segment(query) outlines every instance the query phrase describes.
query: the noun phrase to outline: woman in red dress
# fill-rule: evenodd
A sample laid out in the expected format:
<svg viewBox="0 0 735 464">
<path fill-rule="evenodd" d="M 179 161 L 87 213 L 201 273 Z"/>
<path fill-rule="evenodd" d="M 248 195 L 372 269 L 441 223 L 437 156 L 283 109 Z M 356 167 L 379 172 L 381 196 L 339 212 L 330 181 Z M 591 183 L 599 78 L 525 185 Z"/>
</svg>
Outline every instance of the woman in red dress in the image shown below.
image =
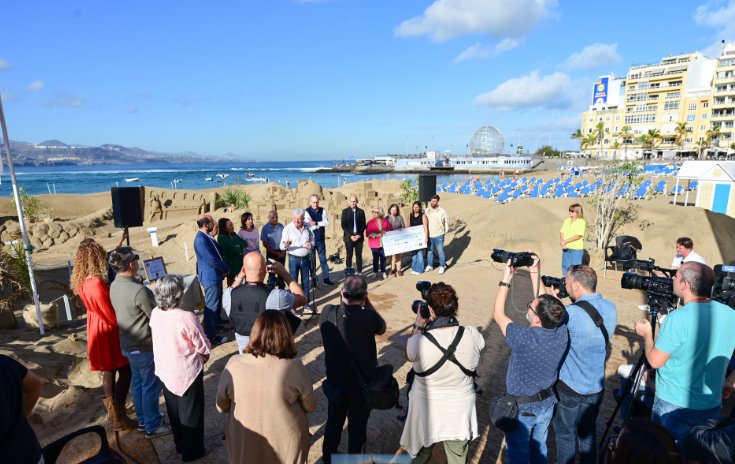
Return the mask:
<svg viewBox="0 0 735 464">
<path fill-rule="evenodd" d="M 71 286 L 74 293 L 79 295 L 87 311 L 87 333 L 89 362 L 91 371 L 102 371 L 103 377 L 104 403 L 113 425 L 113 430 L 133 429 L 137 427 L 137 422 L 126 416 L 124 407 L 131 380 L 131 370 L 128 360 L 121 353 L 118 328 L 115 312 L 110 300 L 109 294 L 107 254 L 103 248 L 92 239 L 86 239 L 81 242 L 76 254 L 71 280 Z"/>
</svg>

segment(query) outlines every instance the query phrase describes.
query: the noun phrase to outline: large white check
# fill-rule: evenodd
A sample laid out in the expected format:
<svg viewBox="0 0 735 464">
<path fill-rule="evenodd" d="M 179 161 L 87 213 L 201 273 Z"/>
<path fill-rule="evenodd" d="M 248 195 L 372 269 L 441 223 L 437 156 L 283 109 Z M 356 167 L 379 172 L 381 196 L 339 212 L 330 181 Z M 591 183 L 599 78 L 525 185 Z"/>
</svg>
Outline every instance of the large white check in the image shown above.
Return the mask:
<svg viewBox="0 0 735 464">
<path fill-rule="evenodd" d="M 419 249 L 426 248 L 425 239 L 425 233 L 423 225 L 419 225 L 393 231 L 389 231 L 384 234 L 382 240 L 384 251 L 386 256 L 390 256 Z"/>
</svg>

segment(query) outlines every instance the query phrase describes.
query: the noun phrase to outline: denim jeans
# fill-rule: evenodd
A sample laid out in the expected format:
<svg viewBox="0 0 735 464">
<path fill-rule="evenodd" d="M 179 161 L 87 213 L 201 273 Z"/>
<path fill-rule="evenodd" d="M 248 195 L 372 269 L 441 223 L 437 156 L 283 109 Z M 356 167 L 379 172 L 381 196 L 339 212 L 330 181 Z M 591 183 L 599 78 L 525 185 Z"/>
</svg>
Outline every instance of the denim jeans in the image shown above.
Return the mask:
<svg viewBox="0 0 735 464">
<path fill-rule="evenodd" d="M 545 464 L 548 462 L 547 455 L 547 446 L 546 442 L 547 438 L 549 425 L 553 414 L 554 406 L 552 405 L 545 408 L 535 410 L 535 414 L 528 412 L 521 407 L 519 411 L 518 420 L 519 423 L 517 428 L 511 432 L 506 433 L 506 455 L 508 464 L 518 464 L 522 463 Z"/>
<path fill-rule="evenodd" d="M 319 259 L 320 264 L 323 276 L 323 280 L 325 281 L 329 280 L 329 273 L 328 262 L 326 252 L 326 245 L 325 241 L 316 241 L 315 246 Z"/>
<path fill-rule="evenodd" d="M 129 360 L 132 372 L 131 389 L 131 394 L 136 411 L 137 419 L 139 424 L 144 425 L 147 432 L 153 432 L 161 425 L 162 417 L 159 407 L 159 401 L 162 388 L 161 382 L 155 374 L 155 367 L 153 353 L 136 351 L 132 352 L 121 350 L 123 355 Z"/>
<path fill-rule="evenodd" d="M 439 267 L 446 267 L 444 248 L 444 235 L 429 238 L 427 258 L 427 266 L 434 266 L 434 248 L 435 246 L 439 257 Z"/>
<path fill-rule="evenodd" d="M 695 426 L 703 423 L 709 419 L 716 419 L 720 414 L 720 406 L 707 410 L 696 410 L 683 408 L 667 402 L 655 396 L 652 412 L 652 419 L 662 425 L 670 431 L 677 442 L 680 442 L 691 428 Z"/>
<path fill-rule="evenodd" d="M 223 289 L 221 283 L 214 284 L 204 287 L 205 299 L 205 304 L 203 326 L 206 335 L 211 342 L 214 342 L 216 338 L 216 333 L 219 327 L 218 316 L 218 311 L 221 306 Z"/>
<path fill-rule="evenodd" d="M 567 273 L 569 267 L 573 265 L 582 264 L 584 254 L 584 250 L 578 250 L 564 249 L 562 253 L 562 277 L 565 277 Z"/>
<path fill-rule="evenodd" d="M 300 257 L 289 255 L 289 272 L 296 283 L 299 283 L 299 272 L 301 275 L 301 285 L 306 297 L 307 303 L 309 302 L 310 296 L 311 260 L 310 255 Z"/>
<path fill-rule="evenodd" d="M 558 390 L 559 401 L 556 406 L 556 410 L 553 421 L 553 425 L 556 439 L 557 464 L 574 464 L 575 460 L 577 442 L 579 445 L 580 463 L 596 464 L 596 421 L 602 399 L 602 392 L 592 396 L 573 396 Z"/>
<path fill-rule="evenodd" d="M 424 272 L 424 249 L 417 250 L 411 251 L 412 255 L 412 271 L 419 273 L 419 274 Z"/>
</svg>

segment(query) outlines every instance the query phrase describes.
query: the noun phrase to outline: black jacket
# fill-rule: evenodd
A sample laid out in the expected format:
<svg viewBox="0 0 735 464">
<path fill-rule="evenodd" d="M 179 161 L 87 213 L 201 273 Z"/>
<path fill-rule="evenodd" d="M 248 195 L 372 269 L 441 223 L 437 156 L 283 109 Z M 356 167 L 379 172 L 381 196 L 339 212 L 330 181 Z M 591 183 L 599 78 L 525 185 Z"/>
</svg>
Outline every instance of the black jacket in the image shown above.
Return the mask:
<svg viewBox="0 0 735 464">
<path fill-rule="evenodd" d="M 356 216 L 357 234 L 363 238 L 366 227 L 366 218 L 364 210 L 360 208 L 356 208 L 354 215 L 351 207 L 343 209 L 341 216 L 341 224 L 344 234 L 345 240 L 349 240 L 351 235 L 353 235 L 354 225 L 354 216 Z"/>
</svg>

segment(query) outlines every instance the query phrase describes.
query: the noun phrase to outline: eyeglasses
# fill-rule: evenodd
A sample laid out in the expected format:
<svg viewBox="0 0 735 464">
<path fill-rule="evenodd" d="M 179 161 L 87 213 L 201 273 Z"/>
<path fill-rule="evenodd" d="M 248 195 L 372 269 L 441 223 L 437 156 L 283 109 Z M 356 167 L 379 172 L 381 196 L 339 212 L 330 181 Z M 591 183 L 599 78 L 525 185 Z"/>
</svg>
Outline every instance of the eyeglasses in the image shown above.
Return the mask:
<svg viewBox="0 0 735 464">
<path fill-rule="evenodd" d="M 136 254 L 133 259 L 133 261 L 141 259 L 138 257 L 140 256 Z"/>
<path fill-rule="evenodd" d="M 532 311 L 537 317 L 538 315 L 538 314 L 532 306 L 533 301 L 532 301 L 527 304 L 527 309 Z"/>
</svg>

